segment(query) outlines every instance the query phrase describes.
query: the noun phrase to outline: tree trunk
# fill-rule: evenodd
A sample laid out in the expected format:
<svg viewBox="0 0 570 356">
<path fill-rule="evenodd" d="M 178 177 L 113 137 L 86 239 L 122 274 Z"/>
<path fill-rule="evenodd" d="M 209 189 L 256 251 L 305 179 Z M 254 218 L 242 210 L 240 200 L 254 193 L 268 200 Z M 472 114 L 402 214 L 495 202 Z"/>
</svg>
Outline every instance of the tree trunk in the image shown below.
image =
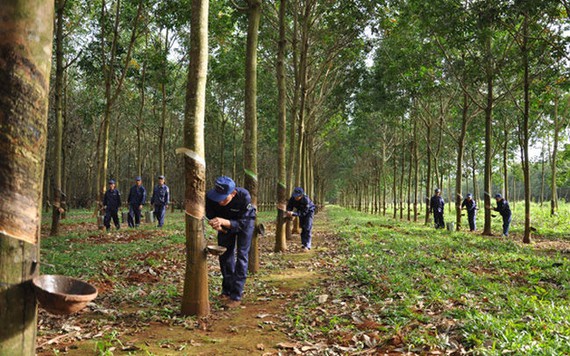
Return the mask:
<svg viewBox="0 0 570 356">
<path fill-rule="evenodd" d="M 464 92 L 463 99 L 462 122 L 460 135 L 459 136 L 457 150 L 456 176 L 455 189 L 455 197 L 456 219 L 456 230 L 460 232 L 461 226 L 461 215 L 462 193 L 461 195 L 462 187 L 462 174 L 463 160 L 465 148 L 465 140 L 467 127 L 468 117 L 468 94 Z"/>
<path fill-rule="evenodd" d="M 414 155 L 413 148 L 414 144 L 412 141 L 410 144 L 410 158 L 408 167 L 407 182 L 407 220 L 411 222 L 411 212 L 412 210 L 411 205 L 411 201 L 412 179 L 412 167 L 413 163 L 412 163 Z"/>
<path fill-rule="evenodd" d="M 161 81 L 161 140 L 159 148 L 160 152 L 159 156 L 160 162 L 160 174 L 165 176 L 165 135 L 167 115 L 167 100 L 166 83 L 168 76 L 167 70 L 168 66 L 167 65 L 169 33 L 168 29 L 166 29 L 164 43 L 165 43 L 164 47 L 162 75 L 163 77 Z"/>
<path fill-rule="evenodd" d="M 159 130 L 159 171 L 160 175 L 165 175 L 165 138 L 166 116 L 166 89 L 165 84 L 163 81 L 161 84 L 161 118 Z"/>
<path fill-rule="evenodd" d="M 403 221 L 404 199 L 404 183 L 405 169 L 406 149 L 406 145 L 402 143 L 402 150 L 401 165 L 400 178 L 399 187 L 400 185 L 399 194 L 399 219 Z"/>
<path fill-rule="evenodd" d="M 524 108 L 522 133 L 523 139 L 523 149 L 522 162 L 524 182 L 525 208 L 525 225 L 523 243 L 530 243 L 531 239 L 530 222 L 530 207 L 531 193 L 529 147 L 529 127 L 530 105 L 530 101 L 529 97 L 531 80 L 529 76 L 529 61 L 528 57 L 529 53 L 528 46 L 529 31 L 528 26 L 528 13 L 525 13 L 523 23 L 523 40 L 521 49 L 524 72 Z"/>
<path fill-rule="evenodd" d="M 63 84 L 63 76 L 64 72 L 63 63 L 63 16 L 65 1 L 61 0 L 56 0 L 56 32 L 55 36 L 56 58 L 56 71 L 54 93 L 55 123 L 55 133 L 53 155 L 54 170 L 53 171 L 53 188 L 52 221 L 50 236 L 57 236 L 59 233 L 59 224 L 62 211 L 61 203 L 62 185 L 62 172 L 63 168 L 62 161 L 63 131 L 63 110 L 62 106 Z"/>
<path fill-rule="evenodd" d="M 557 175 L 557 155 L 559 135 L 560 128 L 559 123 L 558 109 L 559 101 L 558 92 L 554 100 L 554 113 L 553 118 L 554 122 L 553 143 L 553 147 L 551 157 L 551 189 L 550 212 L 551 216 L 557 215 L 558 206 L 557 181 L 556 183 Z"/>
<path fill-rule="evenodd" d="M 312 9 L 312 1 L 306 1 L 304 12 L 302 19 L 301 34 L 301 50 L 299 65 L 300 93 L 298 115 L 299 115 L 297 131 L 298 131 L 297 137 L 298 141 L 296 161 L 296 172 L 295 185 L 300 186 L 301 185 L 304 144 L 306 107 L 307 102 L 308 82 L 308 60 L 309 40 L 310 16 Z"/>
<path fill-rule="evenodd" d="M 146 73 L 147 61 L 145 60 L 142 67 L 140 90 L 140 105 L 138 115 L 138 122 L 136 127 L 137 137 L 137 155 L 136 160 L 137 168 L 136 166 L 137 175 L 142 176 L 143 171 L 142 166 L 142 159 L 143 161 L 142 152 L 142 129 L 144 120 L 145 106 L 145 87 Z M 149 47 L 148 46 L 148 31 L 145 39 L 145 48 Z"/>
<path fill-rule="evenodd" d="M 64 71 L 63 82 L 62 119 L 63 123 L 62 142 L 62 191 L 66 192 L 61 198 L 61 204 L 63 208 L 67 210 L 71 206 L 66 203 L 67 196 L 71 196 L 69 188 L 70 184 L 69 173 L 69 162 L 73 160 L 68 160 L 69 153 L 67 149 L 72 147 L 68 142 L 67 133 L 69 130 L 68 122 L 69 124 L 68 116 L 68 75 L 67 68 Z M 62 219 L 65 218 L 66 212 L 65 210 L 61 216 Z"/>
<path fill-rule="evenodd" d="M 397 160 L 395 155 L 394 153 L 393 162 L 393 206 L 393 219 L 397 219 Z"/>
<path fill-rule="evenodd" d="M 426 143 L 427 147 L 427 165 L 426 170 L 427 168 L 426 177 L 426 198 L 425 196 L 426 207 L 425 224 L 428 225 L 430 216 L 430 206 L 431 188 L 431 166 L 432 164 L 430 144 L 431 128 L 431 124 L 426 124 L 427 133 L 426 137 L 427 137 Z"/>
<path fill-rule="evenodd" d="M 41 225 L 42 187 L 47 137 L 47 120 L 54 12 L 54 2 L 20 0 L 18 1 L 0 1 L 0 118 L 0 213 L 0 355 L 35 355 L 37 321 L 36 299 L 30 280 L 39 273 L 38 268 Z"/>
<path fill-rule="evenodd" d="M 485 156 L 484 179 L 484 194 L 485 216 L 483 235 L 492 235 L 491 224 L 491 210 L 492 168 L 492 146 L 493 142 L 492 127 L 493 95 L 493 70 L 491 60 L 491 37 L 488 35 L 485 41 L 487 60 L 487 71 L 486 75 L 487 85 L 487 101 L 485 109 Z"/>
<path fill-rule="evenodd" d="M 232 177 L 237 177 L 237 135 L 238 121 L 237 114 L 234 121 L 232 140 Z"/>
<path fill-rule="evenodd" d="M 185 195 L 186 247 L 186 269 L 181 309 L 182 315 L 191 315 L 204 316 L 209 313 L 207 253 L 205 253 L 206 243 L 204 236 L 205 183 L 206 173 L 204 157 L 204 123 L 208 54 L 208 0 L 193 0 L 191 6 L 190 62 L 189 66 L 186 99 L 184 134 L 184 141 L 186 152 L 193 153 L 184 155 L 186 184 Z"/>
<path fill-rule="evenodd" d="M 545 150 L 544 143 L 543 143 L 541 151 L 541 174 L 540 195 L 540 206 L 542 209 L 544 201 L 545 180 Z"/>
<path fill-rule="evenodd" d="M 285 28 L 287 0 L 280 0 L 279 17 L 279 37 L 277 61 L 278 110 L 278 176 L 276 196 L 277 204 L 277 218 L 275 243 L 274 252 L 283 252 L 287 250 L 286 239 L 286 224 L 284 212 L 286 209 L 287 195 L 286 154 L 285 156 L 286 142 L 286 126 L 287 122 L 286 103 L 286 90 L 285 61 L 286 41 Z"/>
<path fill-rule="evenodd" d="M 477 175 L 476 171 L 477 169 L 475 155 L 475 149 L 472 149 L 471 152 L 472 170 L 473 190 L 474 200 L 475 198 L 476 203 L 478 203 L 479 199 L 479 187 L 477 183 Z"/>
<path fill-rule="evenodd" d="M 508 169 L 508 141 L 509 134 L 508 129 L 506 126 L 504 131 L 503 154 L 503 196 L 505 199 L 509 199 L 510 197 L 509 187 L 508 182 L 509 178 Z"/>
<path fill-rule="evenodd" d="M 382 208 L 382 215 L 385 216 L 386 216 L 387 210 L 387 186 L 386 175 L 382 175 L 382 200 L 381 204 Z"/>
<path fill-rule="evenodd" d="M 414 175 L 414 208 L 413 206 L 414 212 L 414 222 L 418 222 L 418 216 L 419 212 L 418 207 L 419 182 L 419 160 L 418 155 L 417 132 L 417 122 L 418 121 L 414 120 L 413 133 L 413 153 Z"/>
<path fill-rule="evenodd" d="M 287 162 L 287 194 L 293 190 L 295 175 L 294 171 L 297 151 L 296 148 L 296 129 L 298 113 L 297 109 L 298 105 L 300 88 L 299 67 L 297 57 L 298 59 L 298 11 L 293 11 L 293 25 L 292 46 L 292 50 L 291 52 L 294 77 L 294 82 L 293 97 L 291 107 L 291 115 L 289 131 L 289 156 Z M 294 225 L 291 219 L 287 220 L 285 228 L 286 232 L 286 240 L 293 240 L 293 231 Z"/>
<path fill-rule="evenodd" d="M 261 12 L 261 0 L 248 0 L 249 11 L 248 14 L 248 26 L 246 56 L 245 93 L 245 109 L 244 113 L 245 121 L 244 144 L 244 186 L 249 192 L 251 196 L 251 203 L 257 207 L 258 193 L 257 164 L 257 107 L 256 103 L 257 99 L 257 53 L 258 35 Z M 249 254 L 249 260 L 248 269 L 250 273 L 256 273 L 259 269 L 259 252 L 257 228 L 257 219 L 256 221 Z"/>
</svg>

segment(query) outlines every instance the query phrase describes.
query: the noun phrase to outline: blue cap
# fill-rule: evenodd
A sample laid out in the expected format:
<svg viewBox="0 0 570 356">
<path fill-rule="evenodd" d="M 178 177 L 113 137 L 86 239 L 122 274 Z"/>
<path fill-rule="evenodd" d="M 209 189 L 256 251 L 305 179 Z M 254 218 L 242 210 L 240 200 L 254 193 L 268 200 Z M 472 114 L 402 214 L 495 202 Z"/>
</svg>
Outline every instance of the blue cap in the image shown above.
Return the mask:
<svg viewBox="0 0 570 356">
<path fill-rule="evenodd" d="M 116 183 L 115 180 L 111 179 L 107 182 L 110 184 L 115 184 Z"/>
<path fill-rule="evenodd" d="M 135 179 L 135 181 L 141 181 L 141 176 L 136 176 Z"/>
<path fill-rule="evenodd" d="M 236 186 L 234 181 L 230 178 L 226 176 L 221 176 L 216 179 L 215 183 L 215 187 L 207 192 L 207 198 L 215 202 L 220 202 L 224 200 L 234 191 Z"/>
<path fill-rule="evenodd" d="M 469 198 L 473 197 L 472 196 L 471 192 L 470 194 L 469 192 L 466 197 Z"/>
<path fill-rule="evenodd" d="M 296 198 L 300 196 L 304 195 L 304 191 L 303 188 L 299 187 L 295 187 L 293 191 L 292 196 L 294 198 Z"/>
<path fill-rule="evenodd" d="M 165 179 L 165 176 L 164 175 L 160 175 L 159 174 L 158 179 Z"/>
<path fill-rule="evenodd" d="M 500 194 L 496 194 L 495 197 L 495 198 L 499 199 L 502 198 L 502 195 Z"/>
<path fill-rule="evenodd" d="M 435 193 L 438 193 L 442 191 L 438 188 L 436 188 L 435 191 Z"/>
</svg>

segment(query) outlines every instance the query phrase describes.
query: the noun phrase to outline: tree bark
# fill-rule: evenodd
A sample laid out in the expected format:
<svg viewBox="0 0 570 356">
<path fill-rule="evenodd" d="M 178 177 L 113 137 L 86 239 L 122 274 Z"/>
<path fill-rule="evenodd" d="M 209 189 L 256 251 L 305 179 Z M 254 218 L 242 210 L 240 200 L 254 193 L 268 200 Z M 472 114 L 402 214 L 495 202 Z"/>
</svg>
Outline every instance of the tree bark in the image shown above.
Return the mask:
<svg viewBox="0 0 570 356">
<path fill-rule="evenodd" d="M 553 147 L 551 157 L 551 189 L 550 212 L 551 216 L 557 215 L 558 206 L 557 181 L 556 183 L 557 177 L 557 155 L 559 135 L 560 128 L 559 123 L 558 109 L 559 101 L 558 92 L 554 100 L 554 113 L 553 118 L 554 122 L 553 143 Z"/>
<path fill-rule="evenodd" d="M 147 61 L 145 60 L 142 67 L 140 90 L 140 105 L 138 115 L 138 121 L 136 126 L 137 138 L 137 150 L 136 165 L 137 175 L 142 176 L 143 172 L 142 165 L 143 160 L 142 153 L 142 131 L 144 119 L 145 107 L 146 102 L 145 91 L 146 71 L 147 65 Z M 148 48 L 148 32 L 145 37 L 145 49 Z"/>
<path fill-rule="evenodd" d="M 457 150 L 456 174 L 455 191 L 456 224 L 456 230 L 460 232 L 461 226 L 461 212 L 462 196 L 461 192 L 462 186 L 462 175 L 463 161 L 465 149 L 465 140 L 467 127 L 468 117 L 468 94 L 464 92 L 463 99 L 462 122 L 461 129 L 458 141 Z"/>
<path fill-rule="evenodd" d="M 544 201 L 545 180 L 545 156 L 544 152 L 545 152 L 544 142 L 541 149 L 541 174 L 540 195 L 540 206 L 542 209 Z"/>
<path fill-rule="evenodd" d="M 473 192 L 474 198 L 477 204 L 478 204 L 479 198 L 479 189 L 477 181 L 477 168 L 475 156 L 475 149 L 471 149 L 472 172 L 473 188 Z"/>
<path fill-rule="evenodd" d="M 413 206 L 414 212 L 414 222 L 418 222 L 418 216 L 419 212 L 418 207 L 419 180 L 419 160 L 418 155 L 417 132 L 417 122 L 418 121 L 414 120 L 413 131 L 413 153 L 414 175 L 414 208 Z"/>
<path fill-rule="evenodd" d="M 244 115 L 245 121 L 244 144 L 244 187 L 249 191 L 251 198 L 251 203 L 257 207 L 258 195 L 257 158 L 257 57 L 258 32 L 261 15 L 261 0 L 248 0 L 248 25 L 246 55 L 245 92 L 245 108 Z M 248 269 L 250 273 L 256 273 L 259 269 L 259 249 L 257 229 L 257 218 L 256 220 L 249 255 Z"/>
<path fill-rule="evenodd" d="M 286 103 L 286 87 L 285 64 L 286 40 L 285 28 L 287 0 L 280 0 L 279 17 L 279 38 L 277 60 L 277 75 L 278 97 L 278 176 L 276 196 L 277 204 L 277 217 L 275 243 L 274 252 L 283 252 L 287 250 L 286 239 L 286 224 L 284 211 L 286 210 L 287 196 L 286 154 L 286 126 L 287 122 Z"/>
<path fill-rule="evenodd" d="M 523 125 L 522 131 L 523 139 L 523 154 L 522 158 L 523 162 L 524 191 L 525 199 L 525 225 L 523 243 L 531 243 L 530 218 L 530 204 L 531 196 L 530 173 L 529 144 L 529 127 L 530 105 L 530 88 L 531 80 L 529 74 L 529 53 L 528 46 L 529 32 L 528 25 L 529 17 L 528 13 L 524 13 L 523 28 L 523 38 L 521 50 L 524 73 L 524 102 Z"/>
<path fill-rule="evenodd" d="M 425 224 L 428 225 L 430 216 L 430 206 L 429 206 L 431 194 L 431 168 L 432 164 L 430 143 L 431 129 L 431 124 L 426 123 L 426 128 L 427 132 L 426 139 L 427 156 L 426 161 L 427 159 L 426 186 L 426 198 L 425 196 L 426 207 Z"/>
<path fill-rule="evenodd" d="M 402 143 L 401 154 L 402 154 L 401 159 L 401 164 L 399 188 L 399 219 L 403 221 L 404 199 L 404 183 L 405 169 L 406 151 L 406 147 L 405 143 Z"/>
<path fill-rule="evenodd" d="M 485 108 L 485 156 L 484 179 L 484 196 L 485 214 L 483 235 L 492 235 L 491 226 L 491 213 L 492 165 L 492 145 L 493 141 L 492 128 L 493 94 L 493 70 L 491 60 L 491 38 L 488 34 L 485 43 L 485 48 L 487 59 L 486 77 L 487 83 L 487 102 Z"/>
<path fill-rule="evenodd" d="M 63 76 L 64 72 L 63 63 L 63 14 L 65 5 L 65 1 L 61 0 L 56 0 L 56 31 L 55 35 L 56 53 L 56 71 L 54 93 L 55 123 L 55 133 L 53 155 L 54 168 L 53 173 L 53 192 L 52 215 L 52 223 L 50 232 L 50 236 L 57 236 L 59 233 L 59 225 L 62 209 L 61 205 L 62 183 L 62 168 L 63 124 L 63 110 L 62 106 L 63 84 Z"/>
<path fill-rule="evenodd" d="M 205 251 L 206 245 L 203 222 L 205 205 L 205 180 L 206 176 L 204 140 L 204 124 L 206 89 L 208 56 L 208 16 L 209 0 L 193 0 L 191 6 L 190 62 L 189 66 L 186 99 L 184 134 L 185 151 L 189 154 L 184 155 L 186 184 L 185 193 L 186 249 L 186 269 L 181 309 L 182 315 L 191 315 L 204 316 L 209 314 L 207 255 Z"/>
<path fill-rule="evenodd" d="M 0 79 L 0 168 L 0 253 L 0 355 L 35 355 L 37 309 L 35 296 L 30 281 L 38 272 L 36 263 L 39 257 L 42 193 L 42 185 L 44 173 L 44 158 L 47 140 L 47 119 L 54 13 L 54 2 L 20 1 L 0 1 Z"/>
<path fill-rule="evenodd" d="M 393 183 L 392 187 L 393 191 L 393 219 L 395 220 L 397 217 L 397 161 L 396 156 L 394 153 L 393 160 Z"/>
<path fill-rule="evenodd" d="M 508 141 L 509 134 L 507 126 L 505 122 L 504 136 L 504 140 L 502 148 L 503 150 L 503 197 L 506 199 L 510 199 L 510 195 L 508 181 L 509 181 L 508 166 L 508 145 L 509 139 Z"/>
</svg>

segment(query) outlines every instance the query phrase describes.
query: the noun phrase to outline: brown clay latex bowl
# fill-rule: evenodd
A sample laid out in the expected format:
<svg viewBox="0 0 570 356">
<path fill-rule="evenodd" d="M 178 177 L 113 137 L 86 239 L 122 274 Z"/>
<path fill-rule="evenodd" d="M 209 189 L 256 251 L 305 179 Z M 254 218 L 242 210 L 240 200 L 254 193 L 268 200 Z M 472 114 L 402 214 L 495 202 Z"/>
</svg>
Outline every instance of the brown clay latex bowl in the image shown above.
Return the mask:
<svg viewBox="0 0 570 356">
<path fill-rule="evenodd" d="M 33 278 L 32 282 L 39 303 L 45 310 L 53 314 L 66 315 L 74 313 L 82 309 L 91 301 L 97 297 L 97 289 L 90 284 L 77 279 L 72 278 L 60 275 L 42 275 Z"/>
<path fill-rule="evenodd" d="M 214 245 L 207 245 L 207 252 L 213 255 L 219 256 L 226 252 L 227 248 L 222 246 Z"/>
</svg>

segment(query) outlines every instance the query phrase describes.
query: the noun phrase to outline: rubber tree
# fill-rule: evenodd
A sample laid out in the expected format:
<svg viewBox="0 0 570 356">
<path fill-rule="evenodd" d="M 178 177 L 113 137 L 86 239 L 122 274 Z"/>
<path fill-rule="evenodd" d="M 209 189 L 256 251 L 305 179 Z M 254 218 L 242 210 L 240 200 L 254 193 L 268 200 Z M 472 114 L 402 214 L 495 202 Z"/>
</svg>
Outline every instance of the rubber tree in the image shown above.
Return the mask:
<svg viewBox="0 0 570 356">
<path fill-rule="evenodd" d="M 481 33 L 480 40 L 484 59 L 483 64 L 483 70 L 485 78 L 486 92 L 486 103 L 484 109 L 485 135 L 485 152 L 484 175 L 483 179 L 484 183 L 484 201 L 485 211 L 483 235 L 492 235 L 491 226 L 491 204 L 493 153 L 493 135 L 492 131 L 494 96 L 494 83 L 496 72 L 495 59 L 492 52 L 493 39 L 492 34 L 494 30 L 496 18 L 495 18 L 497 9 L 490 3 L 482 3 L 479 15 L 479 24 Z"/>
<path fill-rule="evenodd" d="M 0 275 L 0 355 L 35 355 L 37 309 L 35 295 L 30 281 L 38 272 L 41 215 L 42 187 L 47 136 L 47 119 L 54 11 L 54 1 L 9 0 L 0 2 L 0 90 L 0 195 Z"/>
<path fill-rule="evenodd" d="M 529 12 L 525 9 L 522 14 L 523 18 L 522 29 L 522 40 L 520 44 L 522 67 L 524 71 L 523 78 L 523 87 L 524 105 L 522 119 L 522 126 L 519 121 L 520 129 L 520 139 L 522 155 L 522 163 L 524 182 L 525 208 L 525 226 L 524 230 L 523 243 L 530 243 L 531 239 L 530 222 L 530 203 L 531 197 L 530 174 L 529 141 L 530 93 L 531 79 L 529 73 Z"/>
<path fill-rule="evenodd" d="M 257 164 L 257 57 L 258 32 L 261 15 L 261 0 L 247 0 L 248 25 L 246 51 L 245 88 L 245 109 L 244 114 L 245 122 L 243 154 L 244 162 L 244 186 L 249 192 L 251 196 L 251 204 L 257 207 L 258 193 Z M 248 271 L 255 274 L 259 269 L 259 254 L 257 221 L 256 220 L 249 256 L 249 260 Z"/>
<path fill-rule="evenodd" d="M 62 211 L 61 200 L 63 191 L 62 186 L 62 179 L 63 163 L 62 159 L 63 133 L 63 85 L 64 81 L 63 46 L 63 14 L 66 1 L 62 0 L 56 0 L 56 29 L 55 33 L 56 61 L 56 70 L 54 92 L 55 132 L 53 155 L 54 168 L 53 171 L 53 200 L 52 223 L 50 232 L 50 236 L 55 236 L 59 234 L 59 224 Z"/>
<path fill-rule="evenodd" d="M 206 171 L 204 141 L 204 125 L 208 53 L 208 22 L 209 0 L 192 0 L 191 13 L 190 58 L 186 98 L 184 133 L 184 147 L 177 151 L 184 154 L 186 188 L 185 193 L 186 249 L 186 269 L 181 312 L 185 315 L 205 316 L 209 313 L 207 256 L 206 252 L 206 241 L 204 237 L 205 193 L 205 183 Z"/>
<path fill-rule="evenodd" d="M 550 185 L 551 189 L 550 212 L 551 216 L 557 215 L 558 207 L 557 171 L 557 158 L 560 134 L 563 130 L 565 123 L 567 124 L 569 118 L 560 117 L 559 112 L 559 92 L 557 91 L 555 95 L 553 113 L 552 117 L 553 123 L 553 144 L 550 161 L 551 167 L 551 180 Z"/>
<path fill-rule="evenodd" d="M 286 103 L 286 93 L 285 58 L 286 46 L 285 27 L 287 0 L 280 0 L 279 15 L 279 36 L 277 60 L 277 71 L 278 101 L 278 178 L 276 196 L 278 206 L 277 209 L 277 220 L 274 252 L 282 252 L 287 249 L 286 240 L 286 223 L 284 211 L 286 208 L 287 197 L 286 168 L 286 156 L 285 152 L 286 144 L 286 126 L 287 122 Z"/>
</svg>

